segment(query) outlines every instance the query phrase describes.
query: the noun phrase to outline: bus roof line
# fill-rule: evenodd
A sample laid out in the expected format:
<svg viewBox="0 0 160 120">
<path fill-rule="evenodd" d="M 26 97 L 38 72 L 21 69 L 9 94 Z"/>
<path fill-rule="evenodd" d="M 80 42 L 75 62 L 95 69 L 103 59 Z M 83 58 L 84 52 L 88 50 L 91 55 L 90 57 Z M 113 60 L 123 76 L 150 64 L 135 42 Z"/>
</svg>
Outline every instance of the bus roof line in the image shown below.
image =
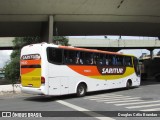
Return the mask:
<svg viewBox="0 0 160 120">
<path fill-rule="evenodd" d="M 92 49 L 80 48 L 69 46 L 59 46 L 59 48 L 67 49 L 71 50 L 75 50 L 86 51 L 91 52 L 95 52 L 99 53 L 97 52 L 102 53 L 113 54 L 120 55 L 124 55 L 124 54 L 116 52 L 105 51 Z"/>
</svg>

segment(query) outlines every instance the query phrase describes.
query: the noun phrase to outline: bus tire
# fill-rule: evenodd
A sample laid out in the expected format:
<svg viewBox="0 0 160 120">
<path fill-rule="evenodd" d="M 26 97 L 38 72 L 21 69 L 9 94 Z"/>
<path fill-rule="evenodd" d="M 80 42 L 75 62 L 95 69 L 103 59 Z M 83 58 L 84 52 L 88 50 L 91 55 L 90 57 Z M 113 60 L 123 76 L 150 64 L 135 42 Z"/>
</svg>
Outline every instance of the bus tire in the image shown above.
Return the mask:
<svg viewBox="0 0 160 120">
<path fill-rule="evenodd" d="M 128 80 L 126 84 L 126 89 L 129 90 L 132 86 L 132 81 L 130 80 Z"/>
<path fill-rule="evenodd" d="M 80 83 L 77 88 L 77 95 L 78 97 L 82 97 L 85 96 L 87 88 L 87 87 L 84 83 Z"/>
</svg>

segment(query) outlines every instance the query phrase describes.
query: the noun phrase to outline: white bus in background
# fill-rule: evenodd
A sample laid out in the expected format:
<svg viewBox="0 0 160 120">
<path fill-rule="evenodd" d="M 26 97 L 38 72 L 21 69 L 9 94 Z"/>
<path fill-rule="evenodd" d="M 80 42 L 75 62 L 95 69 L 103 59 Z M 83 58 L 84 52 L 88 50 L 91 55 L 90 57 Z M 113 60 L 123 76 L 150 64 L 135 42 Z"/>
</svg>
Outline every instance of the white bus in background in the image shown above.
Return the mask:
<svg viewBox="0 0 160 120">
<path fill-rule="evenodd" d="M 21 78 L 22 92 L 31 94 L 50 95 L 56 96 L 58 95 L 73 94 L 77 93 L 77 96 L 84 96 L 87 92 L 105 90 L 109 89 L 122 88 L 128 88 L 135 86 L 140 86 L 140 74 L 138 66 L 138 61 L 136 57 L 130 55 L 126 55 L 114 52 L 110 52 L 104 51 L 79 48 L 43 43 L 28 45 L 22 48 L 21 53 L 21 59 L 20 63 L 21 67 Z"/>
</svg>

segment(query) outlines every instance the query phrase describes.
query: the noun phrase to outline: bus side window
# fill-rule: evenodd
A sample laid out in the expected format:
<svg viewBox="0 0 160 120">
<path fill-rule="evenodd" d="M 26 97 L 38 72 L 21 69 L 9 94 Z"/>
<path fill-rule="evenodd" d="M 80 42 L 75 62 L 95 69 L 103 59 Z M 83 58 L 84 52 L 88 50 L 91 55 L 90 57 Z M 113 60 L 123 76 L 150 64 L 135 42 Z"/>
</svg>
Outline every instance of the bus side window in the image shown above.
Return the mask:
<svg viewBox="0 0 160 120">
<path fill-rule="evenodd" d="M 84 60 L 83 58 L 85 65 L 89 65 L 90 63 L 90 57 L 89 53 L 85 52 L 84 53 L 84 58 L 83 56 Z"/>
<path fill-rule="evenodd" d="M 106 55 L 104 54 L 99 54 L 98 61 L 97 60 L 98 65 L 106 65 Z"/>
<path fill-rule="evenodd" d="M 90 64 L 95 65 L 94 57 L 94 53 L 91 53 L 90 60 Z"/>
<path fill-rule="evenodd" d="M 83 61 L 83 64 L 88 65 L 93 65 L 94 63 L 94 53 L 86 52 L 81 52 L 81 56 L 80 59 L 81 57 L 80 61 Z"/>
<path fill-rule="evenodd" d="M 133 66 L 132 63 L 132 58 L 128 56 L 125 56 L 124 59 L 124 64 L 125 66 L 129 66 L 132 67 Z"/>
<path fill-rule="evenodd" d="M 123 65 L 123 56 L 117 56 L 116 59 L 116 65 L 121 66 Z"/>
<path fill-rule="evenodd" d="M 109 66 L 113 65 L 112 58 L 113 60 L 113 56 L 112 55 L 108 55 L 108 64 Z"/>
<path fill-rule="evenodd" d="M 76 62 L 75 60 L 76 64 L 83 64 L 82 55 L 83 54 L 79 51 L 77 51 L 76 54 Z"/>
<path fill-rule="evenodd" d="M 81 56 L 80 57 L 82 62 L 80 63 L 83 63 L 85 66 L 86 63 L 85 52 L 81 52 Z"/>
<path fill-rule="evenodd" d="M 114 65 L 112 66 L 117 65 L 116 56 L 115 55 L 111 55 L 111 64 Z"/>
<path fill-rule="evenodd" d="M 112 57 L 112 65 L 117 65 L 116 56 L 114 54 Z"/>
<path fill-rule="evenodd" d="M 52 48 L 47 48 L 47 53 L 48 61 L 52 63 L 58 64 L 62 64 L 62 56 L 63 50 L 62 49 Z"/>
<path fill-rule="evenodd" d="M 93 65 L 94 63 L 94 53 L 92 53 L 88 52 L 90 53 L 86 53 L 86 60 L 88 65 Z"/>
<path fill-rule="evenodd" d="M 68 54 L 67 50 L 64 50 L 63 61 L 64 64 L 67 64 L 68 62 Z"/>
<path fill-rule="evenodd" d="M 69 50 L 64 50 L 64 63 L 67 64 L 76 64 L 76 62 L 75 55 L 76 57 L 75 51 Z"/>
<path fill-rule="evenodd" d="M 106 54 L 105 57 L 105 65 L 109 65 L 109 61 L 108 54 Z"/>
<path fill-rule="evenodd" d="M 113 55 L 108 55 L 108 61 L 109 65 L 110 65 L 113 66 L 111 65 L 116 66 L 122 66 L 123 64 L 123 56 Z"/>
<path fill-rule="evenodd" d="M 94 64 L 97 65 L 99 64 L 99 55 L 100 54 L 96 53 L 94 55 L 93 61 L 94 59 Z"/>
<path fill-rule="evenodd" d="M 76 62 L 75 60 L 76 64 L 79 64 L 80 59 L 79 61 L 80 57 L 80 52 L 76 52 Z"/>
</svg>

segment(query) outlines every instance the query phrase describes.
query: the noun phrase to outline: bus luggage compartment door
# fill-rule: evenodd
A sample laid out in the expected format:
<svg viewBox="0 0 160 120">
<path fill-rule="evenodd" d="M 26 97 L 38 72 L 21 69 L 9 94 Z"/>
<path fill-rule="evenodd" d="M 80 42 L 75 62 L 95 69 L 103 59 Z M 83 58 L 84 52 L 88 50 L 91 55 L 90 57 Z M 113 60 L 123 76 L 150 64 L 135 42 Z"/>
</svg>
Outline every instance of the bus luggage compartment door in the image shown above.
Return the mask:
<svg viewBox="0 0 160 120">
<path fill-rule="evenodd" d="M 55 77 L 51 77 L 53 78 L 49 78 L 49 87 L 48 85 L 49 89 L 49 95 L 60 95 L 60 79 L 59 79 Z"/>
<path fill-rule="evenodd" d="M 52 78 L 49 78 L 49 95 L 61 95 L 68 94 L 69 90 L 68 81 L 67 77 L 56 77 Z"/>
</svg>

